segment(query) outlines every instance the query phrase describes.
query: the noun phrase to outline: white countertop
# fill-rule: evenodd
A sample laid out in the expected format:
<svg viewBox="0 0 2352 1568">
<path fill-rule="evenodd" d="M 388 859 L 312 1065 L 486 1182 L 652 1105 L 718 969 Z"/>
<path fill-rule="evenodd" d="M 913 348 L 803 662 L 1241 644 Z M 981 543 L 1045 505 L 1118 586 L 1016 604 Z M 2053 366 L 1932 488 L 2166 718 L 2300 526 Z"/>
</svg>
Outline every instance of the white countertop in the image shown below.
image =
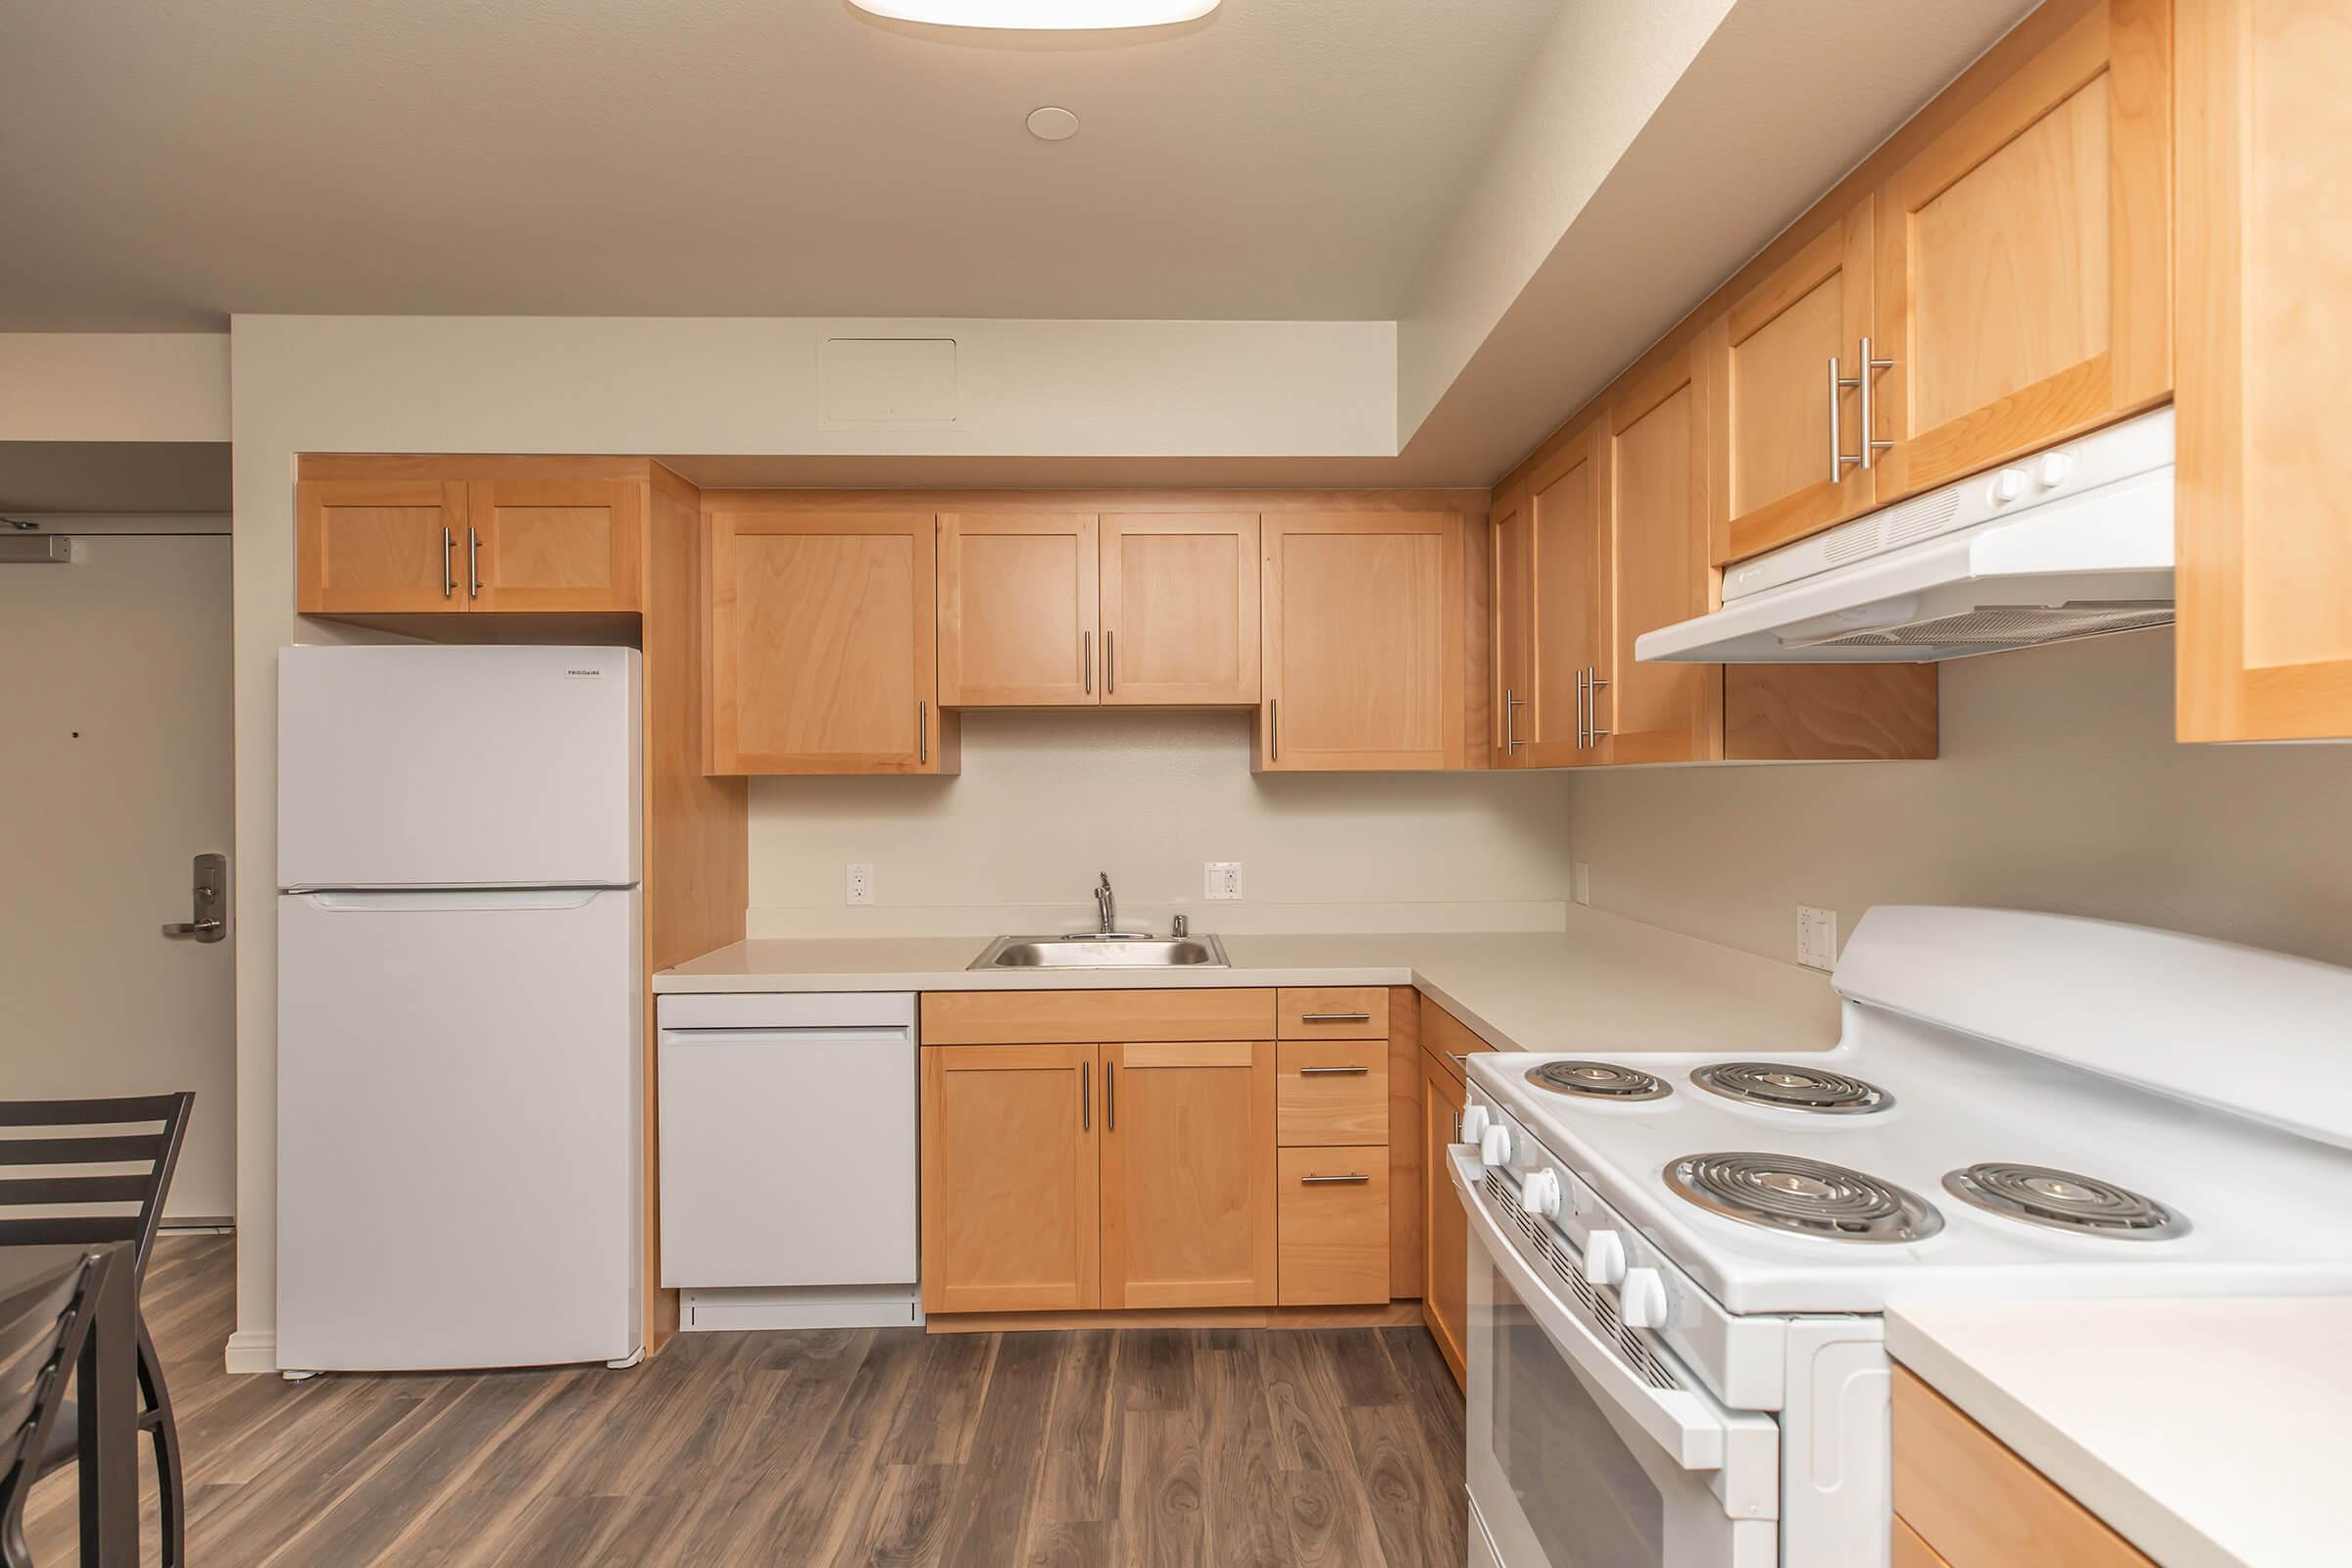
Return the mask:
<svg viewBox="0 0 2352 1568">
<path fill-rule="evenodd" d="M 2352 1469 L 2352 1298 L 1922 1303 L 1886 1312 L 1886 1344 L 1898 1360 L 2165 1568 L 2309 1568 L 2352 1560 L 2342 1490 Z"/>
<path fill-rule="evenodd" d="M 656 992 L 1092 989 L 1333 985 L 1414 985 L 1498 1049 L 1537 1052 L 1731 1051 L 1764 1053 L 1825 1049 L 1836 1042 L 1836 1010 L 1824 977 L 1609 916 L 1575 909 L 1566 932 L 1436 934 L 1222 935 L 1231 966 L 1222 969 L 970 972 L 965 968 L 988 943 L 985 937 L 748 940 L 655 975 Z"/>
</svg>

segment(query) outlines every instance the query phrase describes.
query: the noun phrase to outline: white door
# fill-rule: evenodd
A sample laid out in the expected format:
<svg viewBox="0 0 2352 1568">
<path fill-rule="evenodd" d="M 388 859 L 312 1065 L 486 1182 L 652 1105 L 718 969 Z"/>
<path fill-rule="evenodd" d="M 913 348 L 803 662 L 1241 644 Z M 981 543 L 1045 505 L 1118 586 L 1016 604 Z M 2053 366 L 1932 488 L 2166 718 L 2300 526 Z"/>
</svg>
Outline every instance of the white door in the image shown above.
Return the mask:
<svg viewBox="0 0 2352 1568">
<path fill-rule="evenodd" d="M 224 1220 L 234 1213 L 233 935 L 213 944 L 164 936 L 163 923 L 190 921 L 193 857 L 233 852 L 229 540 L 225 534 L 103 534 L 74 538 L 71 564 L 0 564 L 0 745 L 7 757 L 0 818 L 0 971 L 7 979 L 5 1048 L 0 1051 L 0 1098 L 86 1098 L 194 1091 L 196 1106 L 166 1209 L 173 1221 Z"/>
<path fill-rule="evenodd" d="M 289 893 L 278 900 L 278 1362 L 287 1369 L 453 1369 L 625 1359 L 642 1346 L 642 1013 L 635 891 Z"/>
</svg>

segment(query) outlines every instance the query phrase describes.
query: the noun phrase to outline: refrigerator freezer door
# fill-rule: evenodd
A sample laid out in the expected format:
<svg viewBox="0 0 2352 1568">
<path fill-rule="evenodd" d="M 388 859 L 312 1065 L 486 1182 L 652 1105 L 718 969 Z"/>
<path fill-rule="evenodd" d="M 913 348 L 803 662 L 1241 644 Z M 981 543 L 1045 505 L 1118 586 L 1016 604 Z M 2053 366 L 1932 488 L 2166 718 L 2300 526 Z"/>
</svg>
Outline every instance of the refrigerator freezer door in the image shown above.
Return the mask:
<svg viewBox="0 0 2352 1568">
<path fill-rule="evenodd" d="M 637 965 L 638 894 L 613 892 L 283 895 L 279 901 L 278 1088 L 278 1363 L 288 1369 L 450 1369 L 626 1359 L 642 1346 L 642 1000 Z"/>
<path fill-rule="evenodd" d="M 286 648 L 279 658 L 278 884 L 279 888 L 622 886 L 639 880 L 639 655 L 622 648 L 398 645 Z"/>
</svg>

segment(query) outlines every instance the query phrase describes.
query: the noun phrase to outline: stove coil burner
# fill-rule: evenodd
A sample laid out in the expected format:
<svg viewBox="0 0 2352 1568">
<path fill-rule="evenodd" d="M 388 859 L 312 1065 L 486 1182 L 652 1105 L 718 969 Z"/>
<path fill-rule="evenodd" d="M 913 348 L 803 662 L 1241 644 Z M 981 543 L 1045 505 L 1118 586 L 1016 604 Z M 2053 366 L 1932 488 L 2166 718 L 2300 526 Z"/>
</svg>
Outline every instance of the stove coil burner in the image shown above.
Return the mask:
<svg viewBox="0 0 2352 1568">
<path fill-rule="evenodd" d="M 1852 1114 L 1882 1111 L 1894 1103 L 1892 1095 L 1863 1080 L 1818 1068 L 1770 1061 L 1738 1061 L 1712 1064 L 1693 1070 L 1691 1079 L 1699 1088 L 1738 1102 L 1824 1114 Z"/>
<path fill-rule="evenodd" d="M 1671 1087 L 1652 1074 L 1615 1063 L 1581 1059 L 1567 1059 L 1544 1063 L 1526 1072 L 1527 1082 L 1555 1094 L 1616 1102 L 1645 1102 L 1663 1098 L 1671 1094 Z"/>
<path fill-rule="evenodd" d="M 2185 1234 L 2189 1227 L 2184 1219 L 2141 1194 L 2082 1174 L 2036 1165 L 1987 1162 L 1949 1172 L 1941 1182 L 1947 1192 L 1978 1208 L 2041 1226 L 2082 1234 L 2130 1240 L 2163 1240 Z"/>
<path fill-rule="evenodd" d="M 1903 1189 L 1849 1168 L 1811 1159 L 1763 1152 L 1741 1152 L 1689 1155 L 1665 1166 L 1664 1179 L 1677 1194 L 1709 1211 L 1745 1223 L 1822 1239 L 1880 1244 L 1918 1242 L 1940 1232 L 1944 1220 L 1933 1206 Z"/>
</svg>

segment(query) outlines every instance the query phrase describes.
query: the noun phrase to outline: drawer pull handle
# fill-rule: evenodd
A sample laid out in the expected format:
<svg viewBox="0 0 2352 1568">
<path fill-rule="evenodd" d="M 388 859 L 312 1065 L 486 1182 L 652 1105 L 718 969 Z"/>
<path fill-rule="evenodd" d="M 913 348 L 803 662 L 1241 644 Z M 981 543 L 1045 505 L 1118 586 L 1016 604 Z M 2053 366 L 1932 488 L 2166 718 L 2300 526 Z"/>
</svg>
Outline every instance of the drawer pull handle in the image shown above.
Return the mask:
<svg viewBox="0 0 2352 1568">
<path fill-rule="evenodd" d="M 1365 1173 L 1348 1173 L 1334 1175 L 1310 1174 L 1300 1177 L 1301 1185 L 1340 1184 L 1367 1184 L 1371 1179 L 1370 1175 Z"/>
<path fill-rule="evenodd" d="M 1370 1071 L 1369 1065 L 1345 1065 L 1343 1066 L 1309 1066 L 1298 1069 L 1299 1076 L 1367 1075 Z"/>
<path fill-rule="evenodd" d="M 1371 1019 L 1368 1011 L 1334 1011 L 1330 1012 L 1311 1012 L 1300 1014 L 1301 1023 L 1367 1022 Z"/>
</svg>

